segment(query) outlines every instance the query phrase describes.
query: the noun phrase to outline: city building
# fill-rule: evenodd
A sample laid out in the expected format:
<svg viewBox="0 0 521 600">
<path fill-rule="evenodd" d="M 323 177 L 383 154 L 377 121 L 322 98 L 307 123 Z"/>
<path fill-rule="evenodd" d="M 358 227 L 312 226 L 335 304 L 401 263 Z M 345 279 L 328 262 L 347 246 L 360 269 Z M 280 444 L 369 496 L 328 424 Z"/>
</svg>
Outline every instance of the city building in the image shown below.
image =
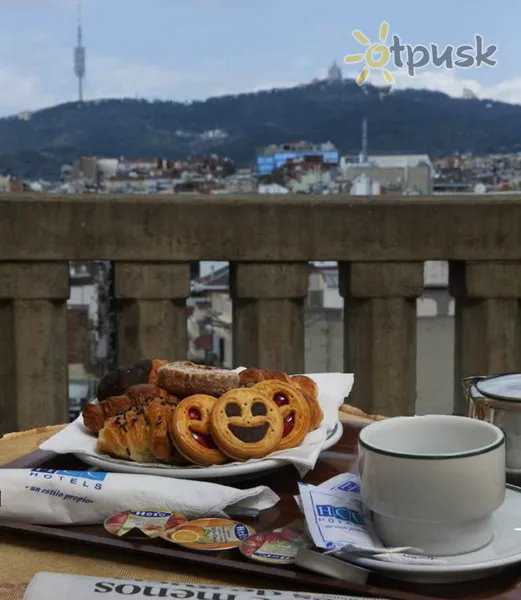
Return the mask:
<svg viewBox="0 0 521 600">
<path fill-rule="evenodd" d="M 433 190 L 433 182 L 435 174 L 435 169 L 428 155 L 377 155 L 368 157 L 362 162 L 351 162 L 343 156 L 340 161 L 340 170 L 343 176 L 349 181 L 359 181 L 362 175 L 371 180 L 378 182 L 380 189 L 387 191 L 399 191 L 409 194 L 417 193 L 424 195 L 431 194 Z"/>
<path fill-rule="evenodd" d="M 289 160 L 302 159 L 312 157 L 321 157 L 324 164 L 334 167 L 338 165 L 339 161 L 339 153 L 336 147 L 330 142 L 319 144 L 312 144 L 308 142 L 302 141 L 300 142 L 269 146 L 260 152 L 256 160 L 256 166 L 257 176 L 263 176 L 270 175 L 277 169 L 281 168 Z"/>
</svg>

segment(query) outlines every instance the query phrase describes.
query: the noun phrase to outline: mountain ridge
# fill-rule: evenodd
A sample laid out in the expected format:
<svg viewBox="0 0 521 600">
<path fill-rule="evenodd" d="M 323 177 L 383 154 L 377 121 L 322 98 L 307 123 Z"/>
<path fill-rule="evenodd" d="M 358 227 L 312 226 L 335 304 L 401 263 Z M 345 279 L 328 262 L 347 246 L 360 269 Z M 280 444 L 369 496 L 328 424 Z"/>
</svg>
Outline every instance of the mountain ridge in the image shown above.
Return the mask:
<svg viewBox="0 0 521 600">
<path fill-rule="evenodd" d="M 322 82 L 290 88 L 216 97 L 190 103 L 128 99 L 110 99 L 67 103 L 33 112 L 29 121 L 12 116 L 0 120 L 0 173 L 26 178 L 59 178 L 61 164 L 70 163 L 82 155 L 135 158 L 154 157 L 181 159 L 189 155 L 214 153 L 231 158 L 240 166 L 251 166 L 259 149 L 270 144 L 304 140 L 316 143 L 331 141 L 345 154 L 358 154 L 361 144 L 361 122 L 364 117 L 369 121 L 369 154 L 392 153 L 427 153 L 434 157 L 460 152 L 483 154 L 495 152 L 515 152 L 521 150 L 521 142 L 517 133 L 521 128 L 521 106 L 489 100 L 453 98 L 439 92 L 383 89 L 367 84 L 360 87 L 351 79 L 335 83 Z"/>
</svg>

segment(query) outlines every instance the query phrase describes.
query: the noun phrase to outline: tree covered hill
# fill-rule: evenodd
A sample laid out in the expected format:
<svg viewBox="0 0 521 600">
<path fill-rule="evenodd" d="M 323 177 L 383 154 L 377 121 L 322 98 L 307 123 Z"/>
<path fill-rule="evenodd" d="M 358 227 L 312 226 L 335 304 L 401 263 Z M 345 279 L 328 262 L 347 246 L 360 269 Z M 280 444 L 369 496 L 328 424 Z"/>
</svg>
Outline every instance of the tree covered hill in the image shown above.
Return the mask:
<svg viewBox="0 0 521 600">
<path fill-rule="evenodd" d="M 232 159 L 242 166 L 251 165 L 259 148 L 270 144 L 300 140 L 315 142 L 332 141 L 344 154 L 358 153 L 361 145 L 361 122 L 364 116 L 368 121 L 370 153 L 428 153 L 434 156 L 470 151 L 474 153 L 512 152 L 521 150 L 521 106 L 479 99 L 456 99 L 440 93 L 413 90 L 389 91 L 369 85 L 358 87 L 351 79 L 331 84 L 323 82 L 291 88 L 212 98 L 188 103 L 131 99 L 66 103 L 33 113 L 29 121 L 14 117 L 0 119 L 0 173 L 24 177 L 58 179 L 61 164 L 72 162 L 81 155 L 136 158 L 160 157 L 176 159 L 197 154 L 215 153 Z"/>
</svg>

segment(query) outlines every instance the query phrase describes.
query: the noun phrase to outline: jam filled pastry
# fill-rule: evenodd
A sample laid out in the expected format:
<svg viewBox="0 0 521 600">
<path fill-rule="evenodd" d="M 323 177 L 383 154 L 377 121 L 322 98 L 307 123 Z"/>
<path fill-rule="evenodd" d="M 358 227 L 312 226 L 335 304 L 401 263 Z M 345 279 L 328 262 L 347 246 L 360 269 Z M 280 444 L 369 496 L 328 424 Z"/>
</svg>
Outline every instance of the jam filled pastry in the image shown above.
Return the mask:
<svg viewBox="0 0 521 600">
<path fill-rule="evenodd" d="M 302 393 L 293 386 L 280 381 L 272 380 L 267 380 L 257 384 L 250 389 L 255 392 L 257 391 L 267 396 L 278 406 L 284 422 L 282 437 L 275 450 L 284 450 L 298 446 L 302 441 L 310 429 L 310 411 L 308 403 Z"/>
<path fill-rule="evenodd" d="M 297 386 L 307 401 L 310 409 L 310 432 L 318 428 L 322 422 L 323 418 L 323 412 L 318 400 L 318 386 L 314 380 L 304 375 L 292 375 L 290 378 L 292 384 Z"/>
<path fill-rule="evenodd" d="M 158 385 L 164 388 L 173 394 L 183 397 L 185 397 L 197 394 L 202 394 L 217 397 L 231 389 L 239 387 L 239 375 L 235 371 L 208 366 L 198 365 L 189 361 L 179 361 L 164 365 L 158 369 Z"/>
<path fill-rule="evenodd" d="M 265 394 L 257 390 L 245 388 L 238 388 L 224 394 L 215 402 L 211 415 L 211 431 L 214 439 L 221 451 L 232 459 L 239 461 L 245 461 L 252 458 L 261 458 L 274 451 L 282 437 L 283 429 L 283 419 L 282 414 L 276 403 Z"/>
<path fill-rule="evenodd" d="M 208 466 L 225 463 L 229 460 L 218 448 L 210 431 L 210 415 L 216 400 L 212 395 L 196 394 L 183 399 L 170 416 L 169 429 L 172 440 L 179 453 L 195 464 L 202 466 Z"/>
</svg>

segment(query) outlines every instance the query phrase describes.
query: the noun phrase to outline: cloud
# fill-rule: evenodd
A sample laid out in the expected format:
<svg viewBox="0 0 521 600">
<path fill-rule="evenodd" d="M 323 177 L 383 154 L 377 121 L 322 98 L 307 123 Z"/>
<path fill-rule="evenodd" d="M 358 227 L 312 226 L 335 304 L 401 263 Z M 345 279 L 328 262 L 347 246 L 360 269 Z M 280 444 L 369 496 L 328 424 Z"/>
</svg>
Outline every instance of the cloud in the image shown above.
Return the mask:
<svg viewBox="0 0 521 600">
<path fill-rule="evenodd" d="M 289 87 L 310 81 L 317 72 L 316 58 L 304 57 L 288 58 L 285 64 L 268 63 L 261 69 L 248 67 L 240 71 L 234 70 L 224 61 L 211 57 L 196 69 L 142 61 L 138 62 L 119 57 L 91 53 L 87 47 L 87 67 L 84 96 L 88 99 L 115 97 L 140 97 L 177 100 L 200 99 L 214 95 L 233 94 L 264 89 Z M 0 96 L 0 117 L 26 110 L 34 110 L 77 99 L 77 83 L 73 73 L 72 48 L 61 44 L 46 31 L 34 31 L 17 35 L 0 33 L 0 89 L 4 91 Z M 473 79 L 461 77 L 464 71 L 422 70 L 412 79 L 403 71 L 394 71 L 395 89 L 418 88 L 440 91 L 455 97 L 461 97 L 464 88 L 470 88 L 478 97 L 521 103 L 521 76 L 488 87 Z M 384 85 L 383 77 L 378 73 L 373 73 L 369 81 L 377 85 Z M 72 0 L 40 0 L 58 5 Z M 355 78 L 359 71 L 344 72 Z M 29 4 L 32 0 L 16 0 Z M 0 4 L 11 0 L 0 0 Z"/>
<path fill-rule="evenodd" d="M 495 100 L 515 104 L 521 104 L 521 77 L 516 77 L 491 85 L 485 85 L 474 79 L 461 77 L 462 70 L 452 70 L 442 69 L 422 70 L 412 77 L 403 70 L 398 69 L 391 72 L 395 82 L 392 87 L 396 89 L 423 89 L 445 93 L 452 97 L 462 97 L 465 89 L 471 90 L 478 98 Z M 375 72 L 370 74 L 368 83 L 380 87 L 387 86 L 381 73 Z M 349 77 L 355 79 L 360 71 L 351 69 L 345 73 Z"/>
<path fill-rule="evenodd" d="M 144 61 L 138 62 L 119 57 L 90 53 L 87 47 L 85 90 L 85 99 L 105 98 L 138 97 L 179 100 L 201 99 L 213 95 L 232 94 L 274 87 L 288 87 L 298 84 L 301 78 L 301 69 L 288 78 L 282 65 L 274 70 L 267 66 L 264 74 L 249 68 L 241 74 L 230 68 L 224 61 L 209 57 L 205 64 L 199 65 L 197 69 L 179 68 Z M 72 47 L 60 46 L 51 36 L 44 32 L 34 32 L 17 36 L 9 34 L 0 34 L 0 89 L 10 91 L 0 95 L 0 117 L 27 110 L 31 111 L 77 99 L 77 81 L 73 73 Z M 51 2 L 59 2 L 63 0 L 47 0 Z"/>
</svg>

